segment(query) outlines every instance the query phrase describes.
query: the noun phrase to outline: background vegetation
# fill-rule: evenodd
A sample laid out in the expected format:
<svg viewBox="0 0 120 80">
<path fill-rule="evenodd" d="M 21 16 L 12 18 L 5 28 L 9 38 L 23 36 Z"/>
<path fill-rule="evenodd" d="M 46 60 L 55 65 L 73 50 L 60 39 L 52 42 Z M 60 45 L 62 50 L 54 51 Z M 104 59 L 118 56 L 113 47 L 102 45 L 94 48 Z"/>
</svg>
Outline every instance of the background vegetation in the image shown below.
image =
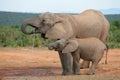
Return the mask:
<svg viewBox="0 0 120 80">
<path fill-rule="evenodd" d="M 0 46 L 7 47 L 7 46 L 14 47 L 23 47 L 32 46 L 37 47 L 48 46 L 46 45 L 54 40 L 46 39 L 46 40 L 40 37 L 42 35 L 38 34 L 30 35 L 26 35 L 23 33 L 21 31 L 19 27 L 20 26 L 0 26 Z"/>
<path fill-rule="evenodd" d="M 114 21 L 110 23 L 110 27 L 109 40 L 109 44 L 110 48 L 120 48 L 120 21 Z"/>
<path fill-rule="evenodd" d="M 35 16 L 40 14 L 34 13 L 35 14 L 31 13 L 23 13 L 9 12 L 4 12 L 0 11 L 0 25 L 5 26 L 20 26 L 25 19 L 28 18 L 34 17 Z M 109 22 L 118 21 L 120 21 L 120 14 L 114 14 L 110 15 L 105 15 Z M 68 13 L 71 14 L 73 13 Z"/>
<path fill-rule="evenodd" d="M 40 34 L 28 35 L 23 34 L 20 29 L 20 26 L 24 20 L 24 19 L 36 16 L 37 15 L 39 14 L 20 13 L 3 12 L 0 12 L 0 46 L 5 47 L 9 46 L 12 47 L 26 47 L 31 46 L 38 47 L 47 46 L 48 44 L 49 43 L 53 41 L 53 40 L 48 39 L 44 40 L 45 39 L 41 38 Z M 110 48 L 120 48 L 120 14 L 115 14 L 117 15 L 105 15 L 108 20 L 109 21 L 111 26 L 110 27 L 109 41 L 108 43 Z"/>
</svg>

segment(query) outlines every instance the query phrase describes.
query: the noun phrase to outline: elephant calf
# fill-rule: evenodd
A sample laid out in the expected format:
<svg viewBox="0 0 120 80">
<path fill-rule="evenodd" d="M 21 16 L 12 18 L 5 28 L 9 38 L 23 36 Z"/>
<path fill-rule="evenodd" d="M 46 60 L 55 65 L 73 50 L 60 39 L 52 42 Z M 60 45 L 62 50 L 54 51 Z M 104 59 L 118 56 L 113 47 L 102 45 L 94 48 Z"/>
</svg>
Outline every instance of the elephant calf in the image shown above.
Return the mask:
<svg viewBox="0 0 120 80">
<path fill-rule="evenodd" d="M 71 62 L 73 67 L 71 69 L 74 73 L 75 74 L 80 74 L 80 66 L 79 62 L 81 57 L 84 60 L 93 62 L 92 63 L 92 64 L 90 68 L 87 73 L 89 75 L 91 75 L 95 73 L 95 69 L 102 57 L 104 52 L 104 50 L 106 50 L 106 54 L 107 54 L 107 50 L 108 50 L 106 46 L 103 42 L 96 38 L 86 38 L 84 39 L 71 39 L 67 40 L 63 39 L 57 41 L 53 43 L 50 43 L 48 46 L 49 50 L 53 50 L 54 49 L 56 51 L 61 51 L 62 53 L 63 54 L 70 53 L 72 56 L 73 61 L 72 59 Z M 72 65 L 69 64 L 64 64 L 70 66 Z M 106 61 L 107 63 L 107 59 L 106 57 Z"/>
</svg>

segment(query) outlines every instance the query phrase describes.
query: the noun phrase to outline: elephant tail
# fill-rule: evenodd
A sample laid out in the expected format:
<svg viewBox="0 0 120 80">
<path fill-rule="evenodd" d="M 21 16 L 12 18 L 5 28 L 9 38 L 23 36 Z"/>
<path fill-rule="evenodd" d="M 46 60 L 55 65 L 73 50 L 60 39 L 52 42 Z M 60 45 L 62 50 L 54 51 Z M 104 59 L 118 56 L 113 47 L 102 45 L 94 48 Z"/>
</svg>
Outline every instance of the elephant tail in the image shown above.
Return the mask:
<svg viewBox="0 0 120 80">
<path fill-rule="evenodd" d="M 105 63 L 106 65 L 108 63 L 107 59 L 107 55 L 109 48 L 108 44 L 106 44 L 106 49 L 105 47 L 106 52 L 106 56 Z"/>
</svg>

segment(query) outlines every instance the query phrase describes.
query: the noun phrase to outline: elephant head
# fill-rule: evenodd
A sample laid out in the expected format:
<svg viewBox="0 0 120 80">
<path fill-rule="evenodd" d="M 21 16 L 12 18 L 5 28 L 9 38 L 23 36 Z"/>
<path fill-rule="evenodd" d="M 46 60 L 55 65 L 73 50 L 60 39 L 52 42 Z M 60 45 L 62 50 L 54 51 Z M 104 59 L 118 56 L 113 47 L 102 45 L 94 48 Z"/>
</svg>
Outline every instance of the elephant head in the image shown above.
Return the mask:
<svg viewBox="0 0 120 80">
<path fill-rule="evenodd" d="M 72 28 L 69 22 L 69 21 L 66 20 L 60 17 L 56 14 L 51 13 L 47 12 L 45 13 L 44 13 L 33 18 L 25 20 L 22 25 L 21 28 L 22 32 L 26 34 L 41 33 L 42 37 L 44 38 L 59 39 L 63 38 L 67 39 L 65 38 L 70 38 L 73 34 Z M 34 28 L 34 30 L 29 32 L 26 30 L 26 29 L 28 25 Z"/>
<path fill-rule="evenodd" d="M 74 39 L 69 40 L 61 39 L 53 43 L 50 43 L 48 46 L 48 48 L 49 50 L 62 51 L 62 53 L 70 53 L 76 51 L 78 47 L 78 42 Z"/>
</svg>

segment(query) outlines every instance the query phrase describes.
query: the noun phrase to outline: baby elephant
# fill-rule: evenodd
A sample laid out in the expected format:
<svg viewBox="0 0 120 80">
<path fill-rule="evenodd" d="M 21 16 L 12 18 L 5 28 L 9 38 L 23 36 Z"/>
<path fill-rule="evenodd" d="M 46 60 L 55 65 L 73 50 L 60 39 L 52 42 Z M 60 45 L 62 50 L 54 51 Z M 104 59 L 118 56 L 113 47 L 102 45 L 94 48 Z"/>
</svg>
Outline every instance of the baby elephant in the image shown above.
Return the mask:
<svg viewBox="0 0 120 80">
<path fill-rule="evenodd" d="M 79 63 L 81 57 L 83 60 L 90 61 L 92 62 L 92 64 L 90 68 L 87 73 L 89 75 L 91 75 L 95 73 L 95 69 L 100 61 L 103 55 L 105 49 L 106 51 L 106 64 L 107 62 L 107 52 L 108 50 L 105 44 L 98 39 L 96 38 L 87 38 L 83 39 L 70 39 L 68 40 L 62 39 L 48 45 L 49 50 L 53 50 L 54 49 L 56 51 L 62 51 L 63 54 L 68 53 L 70 53 L 73 57 L 73 62 L 70 63 L 73 63 L 73 67 L 72 72 L 73 70 L 74 74 L 80 74 L 80 65 Z M 69 65 L 68 63 L 67 65 Z"/>
</svg>

